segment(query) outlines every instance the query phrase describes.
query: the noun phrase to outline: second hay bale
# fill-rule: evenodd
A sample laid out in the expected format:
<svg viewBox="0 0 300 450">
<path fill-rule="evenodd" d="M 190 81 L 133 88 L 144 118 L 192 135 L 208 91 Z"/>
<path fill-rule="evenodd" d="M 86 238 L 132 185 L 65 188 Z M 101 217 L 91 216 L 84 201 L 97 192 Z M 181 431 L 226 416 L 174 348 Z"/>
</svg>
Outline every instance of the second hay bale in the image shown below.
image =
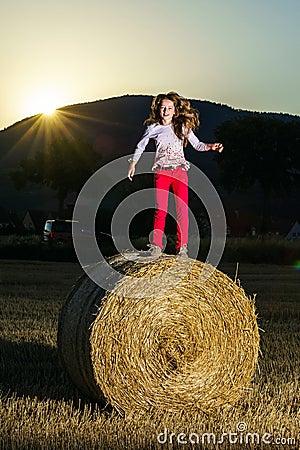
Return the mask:
<svg viewBox="0 0 300 450">
<path fill-rule="evenodd" d="M 144 264 L 119 258 L 111 259 L 112 266 L 128 275 L 110 292 L 106 293 L 91 328 L 90 340 L 91 362 L 95 381 L 106 399 L 118 410 L 125 413 L 144 410 L 154 407 L 170 411 L 187 411 L 200 410 L 206 412 L 235 404 L 249 386 L 257 363 L 259 344 L 259 336 L 254 305 L 253 301 L 247 297 L 243 289 L 218 269 L 203 283 L 199 282 L 205 266 L 201 262 L 192 260 L 180 261 L 174 257 L 164 256 L 160 259 Z M 175 279 L 179 280 L 173 287 Z"/>
</svg>

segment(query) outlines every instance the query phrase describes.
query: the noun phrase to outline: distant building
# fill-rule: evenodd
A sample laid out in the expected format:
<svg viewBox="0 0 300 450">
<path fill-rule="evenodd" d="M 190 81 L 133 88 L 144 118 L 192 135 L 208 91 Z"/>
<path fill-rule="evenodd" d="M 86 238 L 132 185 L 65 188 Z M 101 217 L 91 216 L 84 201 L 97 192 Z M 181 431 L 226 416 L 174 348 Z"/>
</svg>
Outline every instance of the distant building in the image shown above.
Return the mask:
<svg viewBox="0 0 300 450">
<path fill-rule="evenodd" d="M 27 231 L 32 231 L 36 233 L 40 233 L 44 230 L 45 221 L 48 219 L 54 218 L 55 216 L 56 215 L 51 212 L 47 211 L 30 209 L 26 212 L 24 217 L 22 221 L 23 225 Z"/>
<path fill-rule="evenodd" d="M 300 225 L 298 221 L 296 221 L 293 225 L 289 231 L 286 236 L 286 239 L 300 239 Z"/>
</svg>

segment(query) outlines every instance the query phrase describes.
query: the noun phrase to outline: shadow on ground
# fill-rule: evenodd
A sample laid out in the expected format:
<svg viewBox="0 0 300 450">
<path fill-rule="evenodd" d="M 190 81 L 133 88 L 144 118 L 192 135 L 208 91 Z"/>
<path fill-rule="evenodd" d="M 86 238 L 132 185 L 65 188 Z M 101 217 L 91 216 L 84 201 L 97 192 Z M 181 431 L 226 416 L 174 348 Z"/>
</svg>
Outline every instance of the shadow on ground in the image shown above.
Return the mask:
<svg viewBox="0 0 300 450">
<path fill-rule="evenodd" d="M 3 396 L 34 397 L 40 400 L 46 399 L 72 401 L 76 404 L 84 405 L 86 403 L 90 403 L 74 386 L 69 379 L 64 370 L 59 359 L 57 349 L 49 345 L 32 342 L 11 342 L 0 338 L 0 359 L 1 363 L 0 372 L 0 386 Z"/>
</svg>

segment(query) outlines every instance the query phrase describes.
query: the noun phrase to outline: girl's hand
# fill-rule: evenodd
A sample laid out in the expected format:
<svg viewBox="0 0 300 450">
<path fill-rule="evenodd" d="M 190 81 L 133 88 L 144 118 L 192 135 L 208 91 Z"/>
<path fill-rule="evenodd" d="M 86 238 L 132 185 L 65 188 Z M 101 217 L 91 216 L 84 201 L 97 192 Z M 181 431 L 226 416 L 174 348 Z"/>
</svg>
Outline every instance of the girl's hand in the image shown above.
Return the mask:
<svg viewBox="0 0 300 450">
<path fill-rule="evenodd" d="M 211 149 L 214 151 L 218 151 L 216 152 L 221 153 L 223 150 L 223 145 L 220 143 L 213 143 L 215 144 L 210 144 L 212 145 Z"/>
<path fill-rule="evenodd" d="M 134 161 L 132 161 L 129 168 L 128 173 L 128 177 L 131 182 L 132 180 L 132 179 L 135 173 L 135 168 L 136 162 Z"/>
<path fill-rule="evenodd" d="M 206 149 L 207 151 L 211 150 L 216 151 L 220 153 L 223 151 L 223 145 L 220 143 L 214 143 L 212 144 L 204 144 L 206 145 Z"/>
</svg>

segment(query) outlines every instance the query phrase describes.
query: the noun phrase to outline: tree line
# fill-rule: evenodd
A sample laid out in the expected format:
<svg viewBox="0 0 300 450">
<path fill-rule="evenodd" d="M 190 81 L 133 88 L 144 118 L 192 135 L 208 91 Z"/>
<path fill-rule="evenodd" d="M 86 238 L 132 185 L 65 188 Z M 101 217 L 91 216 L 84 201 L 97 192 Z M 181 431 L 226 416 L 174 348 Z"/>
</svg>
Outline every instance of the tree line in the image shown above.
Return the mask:
<svg viewBox="0 0 300 450">
<path fill-rule="evenodd" d="M 44 185 L 50 188 L 55 192 L 58 203 L 58 215 L 63 212 L 64 203 L 69 193 L 79 193 L 82 187 L 89 177 L 100 167 L 101 155 L 93 149 L 93 146 L 81 138 L 70 140 L 64 138 L 60 138 L 52 141 L 47 148 L 36 151 L 33 157 L 21 160 L 18 169 L 11 172 L 10 176 L 17 190 L 19 190 L 31 183 L 33 184 Z"/>
<path fill-rule="evenodd" d="M 223 123 L 215 130 L 216 138 L 223 143 L 225 151 L 217 158 L 220 170 L 220 181 L 227 192 L 237 191 L 246 193 L 256 182 L 260 187 L 263 197 L 263 203 L 261 213 L 262 218 L 260 233 L 265 234 L 268 230 L 268 221 L 270 214 L 270 203 L 272 196 L 283 197 L 300 187 L 300 121 L 285 121 L 275 118 L 256 116 L 244 116 Z"/>
</svg>

